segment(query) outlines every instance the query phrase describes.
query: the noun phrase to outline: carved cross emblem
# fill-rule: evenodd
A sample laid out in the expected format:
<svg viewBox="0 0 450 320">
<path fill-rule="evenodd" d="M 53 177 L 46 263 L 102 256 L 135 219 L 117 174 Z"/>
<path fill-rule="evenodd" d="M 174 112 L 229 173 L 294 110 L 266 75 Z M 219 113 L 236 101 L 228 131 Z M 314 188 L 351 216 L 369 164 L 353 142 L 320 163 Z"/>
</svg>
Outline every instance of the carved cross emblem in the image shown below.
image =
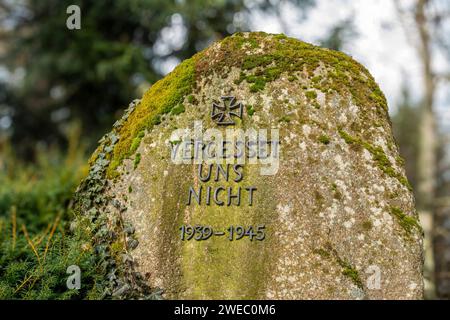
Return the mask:
<svg viewBox="0 0 450 320">
<path fill-rule="evenodd" d="M 217 124 L 222 125 L 234 125 L 235 123 L 232 117 L 237 117 L 242 119 L 243 111 L 243 107 L 242 103 L 237 103 L 235 97 L 231 96 L 222 96 L 220 103 L 213 102 L 212 107 L 211 117 Z"/>
</svg>

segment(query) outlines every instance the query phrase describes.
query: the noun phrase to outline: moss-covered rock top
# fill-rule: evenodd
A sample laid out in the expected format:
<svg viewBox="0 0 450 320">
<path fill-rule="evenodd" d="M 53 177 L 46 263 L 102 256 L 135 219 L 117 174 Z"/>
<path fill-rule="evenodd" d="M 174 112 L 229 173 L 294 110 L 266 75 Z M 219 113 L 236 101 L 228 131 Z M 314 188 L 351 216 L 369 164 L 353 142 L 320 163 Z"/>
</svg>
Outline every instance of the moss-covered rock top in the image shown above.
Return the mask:
<svg viewBox="0 0 450 320">
<path fill-rule="evenodd" d="M 164 114 L 174 114 L 184 109 L 183 103 L 193 97 L 189 95 L 197 84 L 197 80 L 205 78 L 211 74 L 226 75 L 234 66 L 242 71 L 234 81 L 236 85 L 243 83 L 247 84 L 253 93 L 265 89 L 266 84 L 277 79 L 283 74 L 288 75 L 290 81 L 296 80 L 294 73 L 299 72 L 312 81 L 316 89 L 326 93 L 336 92 L 342 94 L 349 91 L 357 105 L 365 105 L 371 103 L 376 104 L 380 113 L 387 113 L 386 99 L 371 75 L 363 66 L 344 53 L 315 46 L 281 34 L 275 35 L 259 32 L 250 33 L 237 33 L 218 42 L 209 48 L 184 61 L 167 76 L 150 87 L 128 118 L 124 119 L 114 128 L 118 139 L 111 153 L 107 157 L 110 161 L 107 173 L 109 177 L 114 177 L 116 168 L 120 165 L 123 160 L 134 153 L 139 144 L 144 131 L 152 129 L 154 125 L 159 124 Z M 322 67 L 329 71 L 326 78 L 316 72 Z M 96 161 L 98 151 L 94 155 L 90 162 Z M 313 91 L 309 91 L 310 95 L 317 94 Z"/>
</svg>

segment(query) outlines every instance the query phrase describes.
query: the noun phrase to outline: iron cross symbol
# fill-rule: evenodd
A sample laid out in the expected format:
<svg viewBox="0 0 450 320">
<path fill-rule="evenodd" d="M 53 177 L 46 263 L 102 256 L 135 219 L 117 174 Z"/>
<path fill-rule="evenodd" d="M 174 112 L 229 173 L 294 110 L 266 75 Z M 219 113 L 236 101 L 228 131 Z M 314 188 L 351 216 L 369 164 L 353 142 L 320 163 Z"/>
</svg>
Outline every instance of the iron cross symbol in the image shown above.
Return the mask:
<svg viewBox="0 0 450 320">
<path fill-rule="evenodd" d="M 221 96 L 222 103 L 213 102 L 212 107 L 211 118 L 216 121 L 220 125 L 234 125 L 235 121 L 231 118 L 234 116 L 242 119 L 243 111 L 243 107 L 242 103 L 237 103 L 235 97 L 231 96 Z"/>
</svg>

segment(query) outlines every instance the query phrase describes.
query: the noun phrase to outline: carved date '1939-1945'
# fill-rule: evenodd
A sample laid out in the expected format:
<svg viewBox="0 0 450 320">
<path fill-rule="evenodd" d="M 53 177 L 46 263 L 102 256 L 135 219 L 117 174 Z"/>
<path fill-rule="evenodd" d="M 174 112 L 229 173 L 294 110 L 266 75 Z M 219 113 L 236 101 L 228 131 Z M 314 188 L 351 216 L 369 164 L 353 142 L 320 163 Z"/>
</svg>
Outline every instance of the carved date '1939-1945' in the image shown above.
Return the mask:
<svg viewBox="0 0 450 320">
<path fill-rule="evenodd" d="M 184 241 L 194 240 L 199 241 L 206 240 L 214 236 L 221 237 L 226 235 L 229 241 L 245 239 L 243 238 L 247 237 L 251 241 L 255 240 L 260 241 L 264 240 L 265 236 L 265 225 L 250 226 L 246 227 L 240 226 L 231 226 L 226 229 L 226 231 L 214 231 L 212 227 L 210 226 L 194 225 L 196 226 L 187 225 L 183 225 L 179 228 L 180 232 L 181 240 Z"/>
</svg>

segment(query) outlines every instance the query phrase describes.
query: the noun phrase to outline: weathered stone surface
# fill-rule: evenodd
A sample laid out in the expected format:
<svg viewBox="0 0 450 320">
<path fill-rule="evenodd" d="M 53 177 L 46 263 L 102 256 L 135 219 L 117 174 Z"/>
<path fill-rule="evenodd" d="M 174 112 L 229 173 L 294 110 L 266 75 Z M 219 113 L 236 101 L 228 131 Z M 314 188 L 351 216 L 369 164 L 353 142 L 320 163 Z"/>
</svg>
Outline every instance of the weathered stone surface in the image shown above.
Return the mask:
<svg viewBox="0 0 450 320">
<path fill-rule="evenodd" d="M 422 299 L 422 233 L 414 206 L 414 201 L 392 133 L 385 98 L 367 70 L 344 54 L 316 47 L 284 36 L 259 33 L 245 33 L 226 38 L 184 62 L 165 78 L 151 87 L 141 100 L 133 103 L 123 118 L 103 140 L 92 158 L 90 174 L 79 188 L 76 208 L 81 218 L 78 226 L 97 230 L 92 242 L 107 253 L 109 266 L 117 275 L 111 278 L 112 288 L 121 296 L 125 292 L 143 290 L 142 285 L 161 289 L 163 298 L 249 299 Z M 171 149 L 179 142 L 170 137 L 175 129 L 193 128 L 194 121 L 202 121 L 203 129 L 258 128 L 279 129 L 281 159 L 276 175 L 261 175 L 261 164 L 244 164 L 242 181 L 199 181 L 196 164 L 176 164 L 171 161 Z M 229 241 L 226 237 L 215 236 L 203 241 L 180 241 L 180 225 L 210 225 L 216 230 L 225 230 L 230 226 L 265 225 L 265 239 Z M 248 205 L 247 194 L 243 194 L 240 206 L 187 203 L 189 186 L 198 190 L 200 185 L 215 187 L 255 187 L 252 206 Z M 244 115 L 232 126 L 219 126 L 211 117 L 212 104 L 228 94 L 244 105 Z"/>
</svg>

